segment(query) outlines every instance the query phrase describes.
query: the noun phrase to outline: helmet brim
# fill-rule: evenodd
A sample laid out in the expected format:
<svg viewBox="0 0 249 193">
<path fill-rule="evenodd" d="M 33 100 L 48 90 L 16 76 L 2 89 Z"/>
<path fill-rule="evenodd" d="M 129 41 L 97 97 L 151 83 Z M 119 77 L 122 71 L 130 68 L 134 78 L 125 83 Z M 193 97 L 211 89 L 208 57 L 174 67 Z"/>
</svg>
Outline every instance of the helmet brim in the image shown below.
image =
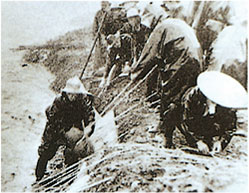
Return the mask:
<svg viewBox="0 0 249 193">
<path fill-rule="evenodd" d="M 247 92 L 243 86 L 236 80 L 230 76 L 220 72 L 216 71 L 207 71 L 200 74 L 197 79 L 197 84 L 203 94 L 209 99 L 217 104 L 218 104 L 224 107 L 231 108 L 247 108 L 248 104 L 248 96 Z"/>
</svg>

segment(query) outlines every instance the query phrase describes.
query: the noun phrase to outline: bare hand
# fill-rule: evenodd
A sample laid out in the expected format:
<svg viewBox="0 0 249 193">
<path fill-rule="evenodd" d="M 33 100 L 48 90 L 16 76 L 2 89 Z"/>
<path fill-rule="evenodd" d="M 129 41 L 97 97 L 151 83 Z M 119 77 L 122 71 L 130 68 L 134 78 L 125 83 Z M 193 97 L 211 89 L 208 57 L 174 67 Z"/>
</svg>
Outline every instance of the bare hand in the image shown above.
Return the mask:
<svg viewBox="0 0 249 193">
<path fill-rule="evenodd" d="M 214 142 L 212 150 L 212 154 L 221 152 L 222 148 L 221 145 L 221 141 L 218 141 Z"/>
<path fill-rule="evenodd" d="M 207 143 L 206 145 L 203 141 L 199 140 L 197 143 L 198 150 L 204 154 L 208 154 L 209 153 L 209 149 L 207 145 Z"/>
</svg>

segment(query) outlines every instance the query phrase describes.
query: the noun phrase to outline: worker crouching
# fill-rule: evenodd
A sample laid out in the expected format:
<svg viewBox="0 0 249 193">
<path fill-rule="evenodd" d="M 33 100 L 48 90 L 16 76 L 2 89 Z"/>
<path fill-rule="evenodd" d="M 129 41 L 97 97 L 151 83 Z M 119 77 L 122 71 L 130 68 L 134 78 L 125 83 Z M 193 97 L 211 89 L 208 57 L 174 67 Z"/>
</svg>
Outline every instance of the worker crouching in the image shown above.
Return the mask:
<svg viewBox="0 0 249 193">
<path fill-rule="evenodd" d="M 60 95 L 56 97 L 51 106 L 46 109 L 47 122 L 42 138 L 42 142 L 38 149 L 39 158 L 37 163 L 35 175 L 36 173 L 37 182 L 43 177 L 46 170 L 47 164 L 49 160 L 53 158 L 57 151 L 59 146 L 63 145 L 67 146 L 64 152 L 65 160 L 65 164 L 70 165 L 76 162 L 81 158 L 83 158 L 94 152 L 93 147 L 90 143 L 88 139 L 94 132 L 95 112 L 93 107 L 94 97 L 91 93 L 87 92 L 82 83 L 78 77 L 73 77 L 67 81 L 66 86 L 62 91 Z M 83 131 L 89 126 L 91 130 L 87 133 Z M 77 145 L 77 151 L 75 148 Z M 81 147 L 80 151 L 78 147 Z"/>
<path fill-rule="evenodd" d="M 199 75 L 197 81 L 197 85 L 188 89 L 182 98 L 181 103 L 182 115 L 182 120 L 175 123 L 175 127 L 168 127 L 164 129 L 166 140 L 166 147 L 173 147 L 172 138 L 173 130 L 177 127 L 184 135 L 189 146 L 196 147 L 203 154 L 215 153 L 220 152 L 225 149 L 231 140 L 236 130 L 237 117 L 236 114 L 237 109 L 243 108 L 247 108 L 247 93 L 240 83 L 228 75 L 215 71 L 208 71 Z M 165 121 L 165 127 L 167 124 Z"/>
</svg>

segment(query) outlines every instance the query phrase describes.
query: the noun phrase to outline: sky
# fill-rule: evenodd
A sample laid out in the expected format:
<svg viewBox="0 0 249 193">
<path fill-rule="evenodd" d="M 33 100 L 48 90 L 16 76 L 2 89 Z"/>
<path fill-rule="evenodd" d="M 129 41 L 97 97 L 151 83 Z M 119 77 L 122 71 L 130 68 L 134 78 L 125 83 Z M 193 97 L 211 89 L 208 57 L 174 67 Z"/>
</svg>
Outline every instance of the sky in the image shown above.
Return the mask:
<svg viewBox="0 0 249 193">
<path fill-rule="evenodd" d="M 100 8 L 100 2 L 98 1 L 38 1 L 1 1 L 1 34 L 2 39 L 1 40 L 2 48 L 8 47 L 8 48 L 17 46 L 22 45 L 28 45 L 33 44 L 42 43 L 48 40 L 64 34 L 69 31 L 81 28 L 88 25 L 92 24 L 94 17 L 96 13 Z"/>
<path fill-rule="evenodd" d="M 59 35 L 65 34 L 66 32 L 81 28 L 84 26 L 91 25 L 93 21 L 95 13 L 100 9 L 100 0 L 96 1 L 38 1 L 34 0 L 32 1 L 1 1 L 1 21 L 2 43 L 2 47 L 10 47 L 22 45 L 27 45 L 41 43 L 50 39 L 52 39 Z"/>
</svg>

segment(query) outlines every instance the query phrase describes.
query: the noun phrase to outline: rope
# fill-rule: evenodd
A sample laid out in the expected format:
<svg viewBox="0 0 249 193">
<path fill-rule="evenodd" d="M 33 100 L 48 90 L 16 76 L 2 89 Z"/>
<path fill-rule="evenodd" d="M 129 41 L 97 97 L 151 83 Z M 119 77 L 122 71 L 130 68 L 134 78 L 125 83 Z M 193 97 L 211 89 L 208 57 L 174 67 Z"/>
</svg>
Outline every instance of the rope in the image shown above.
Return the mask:
<svg viewBox="0 0 249 193">
<path fill-rule="evenodd" d="M 135 82 L 132 81 L 128 84 L 127 84 L 125 88 L 110 102 L 102 112 L 101 114 L 100 112 L 100 116 L 103 116 L 109 109 L 120 97 L 127 89 L 128 88 Z M 143 83 L 144 79 L 145 81 L 146 79 L 157 67 L 157 65 L 155 65 L 147 74 L 144 78 L 139 81 L 135 86 L 126 93 L 124 97 L 123 97 L 120 99 L 124 99 L 132 92 L 142 83 Z M 91 127 L 90 128 L 96 123 L 96 119 L 95 121 L 90 123 L 87 127 Z M 118 101 L 112 108 L 113 109 L 122 101 Z M 79 141 L 84 139 L 83 138 L 79 140 Z"/>
<path fill-rule="evenodd" d="M 43 186 L 51 184 L 55 182 L 56 184 L 54 186 L 59 184 L 63 182 L 56 182 L 59 179 L 57 178 L 62 178 L 65 176 L 66 176 L 71 173 L 76 174 L 76 173 L 74 169 L 73 171 L 74 167 L 80 166 L 78 165 L 88 159 L 89 159 L 94 155 L 90 156 L 89 156 L 77 162 L 58 173 L 54 175 L 50 176 L 50 177 L 38 182 L 37 184 Z M 115 108 L 121 101 L 121 99 L 124 99 L 140 85 L 152 72 L 156 69 L 157 65 L 153 67 L 145 77 L 141 80 L 131 89 L 125 94 L 125 96 L 120 99 L 112 108 Z M 131 81 L 114 99 L 103 111 L 100 115 L 103 116 L 109 109 L 120 97 L 134 82 L 135 81 Z M 88 125 L 88 127 L 90 127 L 97 122 L 95 121 Z M 74 180 L 77 177 L 73 177 L 70 181 Z M 40 188 L 37 189 L 40 190 Z M 150 95 L 149 97 L 151 97 Z M 50 181 L 51 180 L 53 181 Z"/>
<path fill-rule="evenodd" d="M 123 98 L 120 99 L 124 99 L 132 92 L 142 83 L 143 83 L 144 79 L 145 81 L 149 75 L 156 69 L 157 65 L 155 65 L 147 74 L 144 78 L 139 81 L 134 87 L 127 92 Z M 106 112 L 110 107 L 110 106 L 114 104 L 115 101 L 116 103 L 116 101 L 126 90 L 133 82 L 132 80 L 130 83 L 130 85 L 129 83 L 121 93 L 120 91 L 120 94 L 107 106 L 101 114 L 102 115 L 104 115 Z M 114 109 L 118 104 L 119 106 L 120 101 L 118 101 L 113 108 Z"/>
<path fill-rule="evenodd" d="M 143 104 L 141 103 L 156 95 L 158 93 L 154 93 L 152 94 L 144 99 L 145 100 L 140 100 L 140 102 L 139 103 L 132 106 L 125 111 L 121 113 L 121 114 L 116 117 L 115 118 L 116 121 L 120 119 L 121 117 L 127 113 L 141 104 Z"/>
<path fill-rule="evenodd" d="M 82 187 L 81 192 L 82 192 L 87 189 L 91 188 L 98 185 L 108 181 L 114 179 L 114 177 L 111 177 L 104 179 L 94 183 L 86 185 L 85 187 Z"/>
<path fill-rule="evenodd" d="M 81 163 L 94 156 L 92 155 L 91 155 L 87 157 L 81 160 L 80 160 L 77 162 L 68 167 L 56 174 L 52 175 L 49 177 L 45 179 L 38 182 L 37 184 L 40 185 L 44 185 L 48 182 L 45 181 L 52 179 L 51 180 L 54 178 L 58 178 L 57 177 L 64 174 L 64 172 L 69 173 L 69 171 L 73 168 L 77 166 Z M 45 182 L 45 184 L 41 184 L 43 183 Z"/>
<path fill-rule="evenodd" d="M 56 178 L 51 181 L 47 181 L 49 182 L 45 184 L 43 184 L 43 187 L 47 187 L 56 186 L 60 184 L 61 183 L 63 182 L 59 181 L 64 178 L 62 177 L 65 177 L 70 174 L 75 174 L 78 172 L 75 172 L 80 170 L 77 168 L 75 168 L 77 169 L 66 173 L 63 173 L 65 174 Z M 42 188 L 38 188 L 38 190 L 42 190 L 44 188 L 40 187 Z"/>
</svg>

